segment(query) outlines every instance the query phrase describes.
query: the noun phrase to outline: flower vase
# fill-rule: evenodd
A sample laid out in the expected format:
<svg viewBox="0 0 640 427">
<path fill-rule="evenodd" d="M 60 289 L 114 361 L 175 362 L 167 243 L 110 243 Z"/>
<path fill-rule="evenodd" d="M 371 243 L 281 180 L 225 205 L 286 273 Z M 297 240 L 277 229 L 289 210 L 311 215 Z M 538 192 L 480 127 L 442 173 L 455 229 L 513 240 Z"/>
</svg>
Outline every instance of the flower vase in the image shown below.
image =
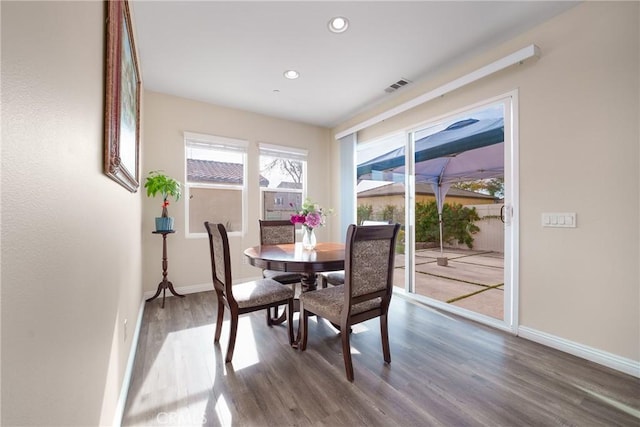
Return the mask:
<svg viewBox="0 0 640 427">
<path fill-rule="evenodd" d="M 303 237 L 302 242 L 303 248 L 307 250 L 311 250 L 315 248 L 317 241 L 316 243 L 316 238 L 315 233 L 313 228 L 305 227 L 303 227 Z"/>
</svg>

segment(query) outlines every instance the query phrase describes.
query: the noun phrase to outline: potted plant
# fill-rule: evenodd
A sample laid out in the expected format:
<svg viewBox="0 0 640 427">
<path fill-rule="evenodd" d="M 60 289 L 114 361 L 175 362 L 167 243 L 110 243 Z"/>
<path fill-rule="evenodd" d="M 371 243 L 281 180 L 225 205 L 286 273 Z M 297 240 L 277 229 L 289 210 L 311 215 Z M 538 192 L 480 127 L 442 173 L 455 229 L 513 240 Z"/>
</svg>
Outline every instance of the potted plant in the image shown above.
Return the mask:
<svg viewBox="0 0 640 427">
<path fill-rule="evenodd" d="M 155 197 L 158 193 L 162 195 L 163 199 L 162 210 L 162 216 L 155 218 L 156 227 L 156 231 L 173 231 L 174 218 L 168 216 L 168 212 L 167 208 L 169 204 L 168 198 L 170 196 L 174 197 L 176 202 L 180 199 L 181 193 L 181 184 L 176 180 L 166 175 L 160 171 L 151 171 L 147 177 L 144 187 L 146 188 L 148 197 Z"/>
</svg>

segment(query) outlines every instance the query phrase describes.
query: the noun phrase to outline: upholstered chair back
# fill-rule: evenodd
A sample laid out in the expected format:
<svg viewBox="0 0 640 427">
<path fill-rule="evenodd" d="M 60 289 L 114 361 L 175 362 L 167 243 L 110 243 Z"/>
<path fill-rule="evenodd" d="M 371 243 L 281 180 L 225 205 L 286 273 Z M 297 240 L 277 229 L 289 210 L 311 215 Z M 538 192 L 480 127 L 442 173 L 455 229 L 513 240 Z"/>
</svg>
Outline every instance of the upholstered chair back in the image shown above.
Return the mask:
<svg viewBox="0 0 640 427">
<path fill-rule="evenodd" d="M 259 220 L 260 228 L 260 243 L 264 245 L 274 245 L 295 243 L 295 225 L 288 220 Z"/>
<path fill-rule="evenodd" d="M 359 226 L 351 225 L 347 232 L 347 245 L 345 253 L 348 257 L 345 264 L 345 300 L 351 305 L 367 300 L 391 295 L 393 283 L 393 273 L 395 257 L 395 245 L 399 224 L 393 225 L 375 225 Z"/>
</svg>

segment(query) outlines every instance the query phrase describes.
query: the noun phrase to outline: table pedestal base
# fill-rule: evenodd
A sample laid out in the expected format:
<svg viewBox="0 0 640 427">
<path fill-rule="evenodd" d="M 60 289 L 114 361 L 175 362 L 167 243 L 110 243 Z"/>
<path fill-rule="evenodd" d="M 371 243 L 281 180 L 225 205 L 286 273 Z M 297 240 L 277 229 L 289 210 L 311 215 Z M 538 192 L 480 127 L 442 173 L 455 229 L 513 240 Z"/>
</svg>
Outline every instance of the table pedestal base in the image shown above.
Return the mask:
<svg viewBox="0 0 640 427">
<path fill-rule="evenodd" d="M 313 273 L 309 274 L 305 273 L 302 276 L 302 288 L 303 286 L 302 292 L 306 292 L 316 290 L 317 288 L 317 274 Z"/>
<path fill-rule="evenodd" d="M 303 272 L 301 281 L 302 287 L 301 292 L 306 292 L 318 289 L 317 288 L 317 274 L 313 273 L 309 274 Z M 268 316 L 268 323 L 271 325 L 279 325 L 283 323 L 286 319 L 286 310 L 283 310 L 282 314 L 278 315 L 277 309 L 274 309 L 272 314 L 271 308 L 267 310 Z M 294 312 L 299 312 L 299 300 L 296 298 L 294 301 Z M 294 292 L 295 290 L 295 283 L 294 286 Z"/>
</svg>

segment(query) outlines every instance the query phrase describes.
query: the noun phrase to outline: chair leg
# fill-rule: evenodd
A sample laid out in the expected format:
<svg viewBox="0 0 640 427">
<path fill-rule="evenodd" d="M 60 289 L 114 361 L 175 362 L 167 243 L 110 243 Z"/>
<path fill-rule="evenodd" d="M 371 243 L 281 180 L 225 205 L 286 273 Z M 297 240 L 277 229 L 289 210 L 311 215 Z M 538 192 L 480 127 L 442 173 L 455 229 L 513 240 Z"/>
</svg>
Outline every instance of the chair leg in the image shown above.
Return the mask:
<svg viewBox="0 0 640 427">
<path fill-rule="evenodd" d="M 286 308 L 287 314 L 287 321 L 288 325 L 287 326 L 288 330 L 289 344 L 293 345 L 294 341 L 293 322 L 293 317 L 294 305 L 293 298 L 292 298 L 288 300 L 288 303 Z"/>
<path fill-rule="evenodd" d="M 238 320 L 238 312 L 231 309 L 231 317 L 229 338 L 228 347 L 225 362 L 230 363 L 232 359 L 234 351 L 236 338 L 237 334 Z"/>
<path fill-rule="evenodd" d="M 388 318 L 386 313 L 380 316 L 381 337 L 384 361 L 387 363 L 391 363 L 390 350 L 388 332 Z"/>
<path fill-rule="evenodd" d="M 224 304 L 221 299 L 222 297 L 218 296 L 218 309 L 215 334 L 214 338 L 214 342 L 219 342 L 221 334 L 222 327 L 224 316 L 224 308 L 225 308 Z"/>
<path fill-rule="evenodd" d="M 299 325 L 298 334 L 298 343 L 300 352 L 306 350 L 308 334 L 308 318 L 309 312 L 303 309 L 302 304 L 300 307 Z"/>
<path fill-rule="evenodd" d="M 323 275 L 321 275 L 321 287 L 323 288 L 327 288 L 327 278 Z"/>
<path fill-rule="evenodd" d="M 354 382 L 354 374 L 352 362 L 352 358 L 350 348 L 350 333 L 341 333 L 343 352 L 343 356 L 345 367 L 346 374 L 347 378 L 350 382 Z M 350 329 L 350 324 L 341 324 L 341 330 L 345 331 Z"/>
<path fill-rule="evenodd" d="M 268 326 L 279 325 L 283 323 L 286 319 L 286 310 L 282 312 L 282 314 L 278 314 L 279 310 L 279 306 L 274 307 L 267 308 L 266 312 L 267 314 L 267 324 Z M 272 312 L 271 308 L 273 308 L 273 314 Z"/>
<path fill-rule="evenodd" d="M 266 310 L 266 320 L 267 326 L 271 327 L 273 325 L 271 313 L 271 307 L 268 307 Z"/>
</svg>

